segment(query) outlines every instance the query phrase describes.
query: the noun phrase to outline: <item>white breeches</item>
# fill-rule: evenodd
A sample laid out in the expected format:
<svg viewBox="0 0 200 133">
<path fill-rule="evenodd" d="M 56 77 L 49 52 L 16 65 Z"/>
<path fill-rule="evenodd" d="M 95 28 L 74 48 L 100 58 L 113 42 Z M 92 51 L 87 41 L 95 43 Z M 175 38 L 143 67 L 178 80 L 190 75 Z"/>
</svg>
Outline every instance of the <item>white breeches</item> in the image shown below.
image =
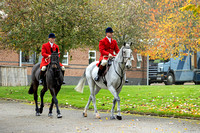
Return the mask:
<svg viewBox="0 0 200 133">
<path fill-rule="evenodd" d="M 101 60 L 101 65 L 104 66 L 107 64 L 107 60 Z"/>
<path fill-rule="evenodd" d="M 65 71 L 65 67 L 63 66 L 61 67 L 62 71 Z"/>
<path fill-rule="evenodd" d="M 46 66 L 43 66 L 41 69 L 41 71 L 45 71 L 46 70 Z"/>
<path fill-rule="evenodd" d="M 46 70 L 46 66 L 43 66 L 41 69 L 41 71 L 45 71 Z M 63 66 L 61 67 L 62 71 L 65 71 L 65 67 Z"/>
</svg>

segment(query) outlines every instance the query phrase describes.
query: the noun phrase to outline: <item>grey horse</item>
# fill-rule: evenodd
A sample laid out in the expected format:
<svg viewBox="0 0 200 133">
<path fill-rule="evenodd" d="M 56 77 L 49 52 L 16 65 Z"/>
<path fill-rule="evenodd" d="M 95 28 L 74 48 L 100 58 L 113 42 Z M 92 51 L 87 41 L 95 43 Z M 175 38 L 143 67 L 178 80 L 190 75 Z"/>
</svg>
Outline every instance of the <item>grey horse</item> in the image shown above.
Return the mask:
<svg viewBox="0 0 200 133">
<path fill-rule="evenodd" d="M 120 99 L 119 94 L 121 91 L 123 85 L 124 85 L 126 77 L 125 70 L 128 69 L 132 68 L 132 60 L 134 60 L 132 53 L 131 47 L 132 43 L 124 43 L 118 54 L 114 59 L 114 60 L 111 65 L 109 70 L 105 76 L 105 78 L 107 81 L 107 85 L 103 83 L 103 79 L 101 77 L 100 80 L 98 82 L 94 81 L 94 78 L 97 76 L 98 68 L 96 65 L 97 63 L 97 61 L 90 64 L 86 69 L 82 77 L 79 81 L 78 85 L 75 88 L 76 91 L 81 92 L 83 93 L 83 89 L 85 84 L 86 78 L 90 89 L 91 94 L 90 94 L 88 102 L 85 107 L 83 114 L 84 117 L 87 117 L 87 111 L 89 107 L 91 101 L 93 102 L 94 110 L 96 117 L 100 119 L 100 116 L 97 110 L 96 103 L 95 95 L 99 92 L 101 88 L 108 89 L 112 94 L 114 96 L 112 109 L 111 110 L 111 115 L 110 119 L 114 119 L 116 118 L 119 120 L 121 120 L 122 119 L 120 107 Z M 116 117 L 114 115 L 114 109 L 117 101 L 118 105 L 117 108 L 117 112 L 118 112 Z"/>
</svg>

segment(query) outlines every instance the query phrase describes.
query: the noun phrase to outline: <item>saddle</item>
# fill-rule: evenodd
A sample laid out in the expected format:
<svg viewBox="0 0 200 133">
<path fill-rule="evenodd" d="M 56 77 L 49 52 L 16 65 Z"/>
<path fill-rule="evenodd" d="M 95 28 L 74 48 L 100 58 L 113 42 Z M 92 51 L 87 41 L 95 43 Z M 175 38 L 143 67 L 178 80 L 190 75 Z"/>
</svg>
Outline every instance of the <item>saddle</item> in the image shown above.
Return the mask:
<svg viewBox="0 0 200 133">
<path fill-rule="evenodd" d="M 107 86 L 107 81 L 105 77 L 110 68 L 110 66 L 111 66 L 113 61 L 115 60 L 112 59 L 108 59 L 108 62 L 106 66 L 105 65 L 105 69 L 103 73 L 102 74 L 103 83 Z"/>
</svg>

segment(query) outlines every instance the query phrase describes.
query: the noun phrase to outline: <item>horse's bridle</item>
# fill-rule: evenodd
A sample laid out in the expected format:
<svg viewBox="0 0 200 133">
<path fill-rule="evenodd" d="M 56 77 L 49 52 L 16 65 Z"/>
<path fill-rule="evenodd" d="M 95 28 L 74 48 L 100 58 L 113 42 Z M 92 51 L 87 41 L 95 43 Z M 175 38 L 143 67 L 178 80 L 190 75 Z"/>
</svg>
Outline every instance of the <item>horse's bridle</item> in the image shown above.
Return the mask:
<svg viewBox="0 0 200 133">
<path fill-rule="evenodd" d="M 123 70 L 120 66 L 119 64 L 119 67 L 121 71 L 121 76 L 117 71 L 115 66 L 113 63 L 114 69 L 115 71 L 120 78 L 120 84 L 117 88 L 116 90 L 120 89 L 119 88 L 122 84 L 122 80 L 124 76 Z M 124 63 L 124 59 L 127 58 L 126 63 L 128 59 L 129 60 L 132 58 L 130 57 L 125 57 L 123 56 L 124 54 L 124 48 L 122 48 L 122 52 L 123 61 L 122 62 L 114 61 L 118 63 L 116 64 L 120 63 L 123 64 Z"/>
<path fill-rule="evenodd" d="M 123 52 L 125 48 L 123 48 L 122 51 L 123 62 L 121 63 L 124 63 L 125 62 L 124 59 L 126 58 L 126 63 L 127 61 L 131 59 L 131 55 L 130 57 L 126 57 L 127 56 L 124 57 L 124 52 Z M 126 49 L 131 49 L 129 48 L 128 48 Z"/>
<path fill-rule="evenodd" d="M 59 60 L 57 61 L 52 60 L 52 55 L 51 57 L 51 61 L 50 59 L 49 67 L 53 64 L 55 64 L 56 65 L 58 70 L 61 69 L 59 62 Z M 58 55 L 53 55 L 56 56 Z M 54 54 L 53 52 L 52 54 Z"/>
</svg>

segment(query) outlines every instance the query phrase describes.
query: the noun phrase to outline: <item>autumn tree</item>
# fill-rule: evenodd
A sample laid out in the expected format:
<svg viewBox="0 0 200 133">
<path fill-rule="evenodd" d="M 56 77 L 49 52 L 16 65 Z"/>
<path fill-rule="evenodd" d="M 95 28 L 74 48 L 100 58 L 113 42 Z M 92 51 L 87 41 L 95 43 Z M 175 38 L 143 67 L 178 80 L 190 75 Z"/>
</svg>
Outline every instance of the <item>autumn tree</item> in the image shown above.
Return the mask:
<svg viewBox="0 0 200 133">
<path fill-rule="evenodd" d="M 200 2 L 197 2 L 198 1 L 196 0 L 196 2 L 194 0 L 191 4 L 190 2 L 192 1 L 188 1 L 188 4 L 184 6 L 181 8 L 179 9 L 182 11 L 192 11 L 194 16 L 196 17 L 200 17 L 200 3 L 199 5 Z"/>
<path fill-rule="evenodd" d="M 200 50 L 199 43 L 199 27 L 200 22 L 198 18 L 194 16 L 192 12 L 184 12 L 179 9 L 189 3 L 185 0 L 186 1 L 176 0 L 165 0 L 159 1 L 155 0 L 157 1 L 151 1 L 155 4 L 152 7 L 152 3 L 146 2 L 145 2 L 149 7 L 147 11 L 146 12 L 149 16 L 149 20 L 146 24 L 147 27 L 149 31 L 149 37 L 146 41 L 146 51 L 142 51 L 144 55 L 150 55 L 152 59 L 161 58 L 167 59 L 172 57 L 176 57 L 180 56 L 187 55 L 184 51 L 186 50 L 193 51 Z M 189 2 L 197 2 L 194 0 L 192 1 Z"/>
</svg>

